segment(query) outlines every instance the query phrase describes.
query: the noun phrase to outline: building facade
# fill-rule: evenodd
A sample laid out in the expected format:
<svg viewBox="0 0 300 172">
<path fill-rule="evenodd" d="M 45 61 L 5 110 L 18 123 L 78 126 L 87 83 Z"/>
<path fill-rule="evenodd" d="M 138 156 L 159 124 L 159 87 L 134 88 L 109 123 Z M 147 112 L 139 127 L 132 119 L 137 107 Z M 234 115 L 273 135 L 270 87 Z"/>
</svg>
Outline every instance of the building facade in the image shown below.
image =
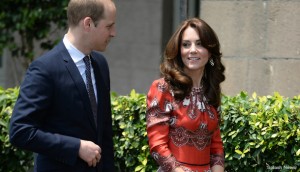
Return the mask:
<svg viewBox="0 0 300 172">
<path fill-rule="evenodd" d="M 197 16 L 205 20 L 216 32 L 219 38 L 223 55 L 223 59 L 226 69 L 225 73 L 226 79 L 222 86 L 222 92 L 226 95 L 235 95 L 244 90 L 250 94 L 255 92 L 259 95 L 271 95 L 275 92 L 279 92 L 282 96 L 292 97 L 300 94 L 300 81 L 299 77 L 300 69 L 300 1 L 296 0 L 188 0 L 187 7 L 187 17 Z M 122 95 L 129 94 L 133 88 L 139 93 L 146 93 L 153 80 L 159 78 L 159 66 L 165 44 L 182 19 L 181 13 L 183 9 L 182 8 L 181 0 L 115 0 L 117 8 L 117 35 L 112 41 L 105 53 L 110 67 L 112 91 Z M 21 80 L 16 76 L 23 74 L 9 57 L 9 53 L 2 55 L 0 66 L 0 85 L 7 88 L 17 86 L 21 83 L 17 80 Z M 58 36 L 63 37 L 63 33 Z"/>
</svg>

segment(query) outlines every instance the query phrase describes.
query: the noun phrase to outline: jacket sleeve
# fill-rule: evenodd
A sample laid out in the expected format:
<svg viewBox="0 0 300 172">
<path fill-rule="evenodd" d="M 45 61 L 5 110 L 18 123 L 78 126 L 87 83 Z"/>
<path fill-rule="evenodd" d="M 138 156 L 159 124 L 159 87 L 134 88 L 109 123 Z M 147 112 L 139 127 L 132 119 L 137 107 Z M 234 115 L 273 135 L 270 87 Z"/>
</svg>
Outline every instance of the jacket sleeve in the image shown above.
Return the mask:
<svg viewBox="0 0 300 172">
<path fill-rule="evenodd" d="M 80 139 L 55 133 L 46 132 L 48 131 L 43 128 L 43 121 L 46 119 L 47 111 L 51 103 L 53 94 L 53 81 L 50 74 L 47 71 L 47 66 L 40 61 L 33 61 L 28 70 L 21 86 L 19 96 L 15 105 L 10 122 L 9 133 L 10 141 L 14 146 L 35 152 L 40 153 L 58 160 L 64 163 L 71 165 L 75 163 L 78 156 L 78 152 L 80 145 Z"/>
</svg>

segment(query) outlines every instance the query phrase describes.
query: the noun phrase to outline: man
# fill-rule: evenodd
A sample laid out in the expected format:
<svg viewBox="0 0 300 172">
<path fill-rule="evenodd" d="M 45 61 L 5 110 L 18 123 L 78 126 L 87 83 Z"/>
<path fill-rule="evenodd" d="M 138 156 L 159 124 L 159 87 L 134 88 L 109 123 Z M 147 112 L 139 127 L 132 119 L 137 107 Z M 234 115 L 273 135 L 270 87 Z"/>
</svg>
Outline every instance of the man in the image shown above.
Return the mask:
<svg viewBox="0 0 300 172">
<path fill-rule="evenodd" d="M 104 57 L 96 51 L 104 51 L 112 37 L 116 35 L 115 28 L 116 8 L 114 3 L 110 0 L 70 0 L 67 10 L 68 22 L 69 28 L 67 33 L 59 44 L 46 54 L 32 62 L 26 74 L 20 89 L 20 93 L 14 109 L 10 124 L 10 140 L 12 144 L 18 147 L 35 152 L 35 158 L 34 171 L 90 172 L 103 171 L 114 171 L 112 131 L 112 124 L 110 100 L 110 86 L 109 71 L 107 63 Z"/>
</svg>

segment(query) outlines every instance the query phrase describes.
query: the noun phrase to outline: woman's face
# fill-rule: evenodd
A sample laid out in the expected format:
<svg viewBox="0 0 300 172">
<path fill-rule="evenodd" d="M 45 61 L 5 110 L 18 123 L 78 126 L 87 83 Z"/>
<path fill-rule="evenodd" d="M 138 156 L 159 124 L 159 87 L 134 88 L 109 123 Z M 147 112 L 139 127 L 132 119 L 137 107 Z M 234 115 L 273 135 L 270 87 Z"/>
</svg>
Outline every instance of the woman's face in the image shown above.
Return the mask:
<svg viewBox="0 0 300 172">
<path fill-rule="evenodd" d="M 204 71 L 205 66 L 208 61 L 210 57 L 210 54 L 207 49 L 202 46 L 201 42 L 201 38 L 200 38 L 198 33 L 194 28 L 190 27 L 188 27 L 183 33 L 182 38 L 182 42 L 180 46 L 181 48 L 181 56 L 184 66 L 184 71 L 189 73 L 192 72 L 200 72 Z"/>
</svg>

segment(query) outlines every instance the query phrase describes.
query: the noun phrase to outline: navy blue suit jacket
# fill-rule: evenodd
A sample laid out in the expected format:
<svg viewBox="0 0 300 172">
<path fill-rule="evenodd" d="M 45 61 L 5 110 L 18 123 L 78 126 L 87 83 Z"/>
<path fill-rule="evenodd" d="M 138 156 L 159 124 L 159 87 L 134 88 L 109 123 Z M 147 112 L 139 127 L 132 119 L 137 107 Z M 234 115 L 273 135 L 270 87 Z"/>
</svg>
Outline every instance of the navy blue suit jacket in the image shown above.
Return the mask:
<svg viewBox="0 0 300 172">
<path fill-rule="evenodd" d="M 28 69 L 20 89 L 20 93 L 13 111 L 10 123 L 10 140 L 13 145 L 37 153 L 35 157 L 35 171 L 61 171 L 66 172 L 71 171 L 77 172 L 114 171 L 112 131 L 112 123 L 110 99 L 110 82 L 108 65 L 105 59 L 100 53 L 96 52 L 91 53 L 97 88 L 98 112 L 98 121 L 97 128 L 94 122 L 93 114 L 86 87 L 78 69 L 69 54 L 62 41 L 50 51 L 39 58 L 33 61 Z M 78 155 L 80 144 L 80 139 L 92 141 L 100 146 L 102 150 L 100 162 L 96 168 L 88 167 L 87 163 L 80 159 Z"/>
</svg>

